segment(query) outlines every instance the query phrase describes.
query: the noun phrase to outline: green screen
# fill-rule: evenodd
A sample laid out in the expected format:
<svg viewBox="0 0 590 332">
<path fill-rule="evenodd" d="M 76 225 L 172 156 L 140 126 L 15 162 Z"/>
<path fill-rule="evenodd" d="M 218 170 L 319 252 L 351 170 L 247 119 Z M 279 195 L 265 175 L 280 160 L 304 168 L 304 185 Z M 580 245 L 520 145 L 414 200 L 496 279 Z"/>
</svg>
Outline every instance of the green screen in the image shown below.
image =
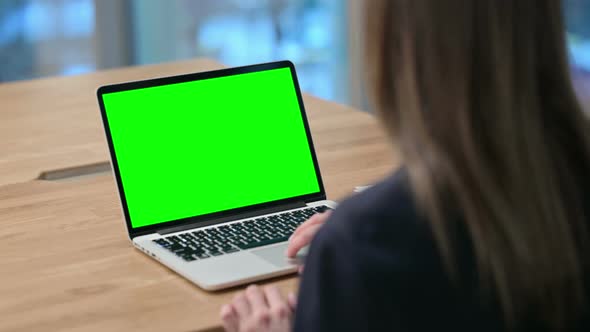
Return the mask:
<svg viewBox="0 0 590 332">
<path fill-rule="evenodd" d="M 256 204 L 319 192 L 319 186 L 291 73 L 289 67 L 251 73 L 103 94 L 103 100 L 132 226 L 134 228 Z"/>
</svg>

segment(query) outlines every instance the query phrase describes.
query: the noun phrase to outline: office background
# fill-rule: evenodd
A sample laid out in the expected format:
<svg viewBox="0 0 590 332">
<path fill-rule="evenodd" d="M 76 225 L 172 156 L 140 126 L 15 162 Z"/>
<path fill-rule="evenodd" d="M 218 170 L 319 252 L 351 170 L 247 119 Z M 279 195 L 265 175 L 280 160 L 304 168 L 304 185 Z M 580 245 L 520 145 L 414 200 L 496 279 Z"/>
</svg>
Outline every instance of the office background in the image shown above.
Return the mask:
<svg viewBox="0 0 590 332">
<path fill-rule="evenodd" d="M 362 88 L 357 78 L 361 73 L 360 56 L 358 44 L 360 25 L 358 14 L 361 0 L 1 0 L 0 5 L 0 83 L 4 82 L 59 75 L 74 75 L 107 68 L 156 63 L 198 57 L 209 57 L 231 66 L 289 58 L 296 63 L 303 90 L 323 98 L 363 108 Z M 565 0 L 569 49 L 578 88 L 585 97 L 590 95 L 590 0 Z"/>
</svg>

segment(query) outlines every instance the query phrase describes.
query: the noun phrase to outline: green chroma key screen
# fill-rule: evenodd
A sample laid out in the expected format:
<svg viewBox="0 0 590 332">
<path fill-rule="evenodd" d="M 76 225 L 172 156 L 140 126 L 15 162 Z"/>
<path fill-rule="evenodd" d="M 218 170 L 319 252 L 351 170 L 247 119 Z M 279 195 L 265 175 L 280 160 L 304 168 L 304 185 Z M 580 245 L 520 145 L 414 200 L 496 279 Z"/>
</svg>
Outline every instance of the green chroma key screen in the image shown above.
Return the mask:
<svg viewBox="0 0 590 332">
<path fill-rule="evenodd" d="M 319 192 L 320 190 L 292 76 L 289 67 L 263 71 L 103 94 L 103 100 L 132 226 L 134 228 L 246 206 Z"/>
</svg>

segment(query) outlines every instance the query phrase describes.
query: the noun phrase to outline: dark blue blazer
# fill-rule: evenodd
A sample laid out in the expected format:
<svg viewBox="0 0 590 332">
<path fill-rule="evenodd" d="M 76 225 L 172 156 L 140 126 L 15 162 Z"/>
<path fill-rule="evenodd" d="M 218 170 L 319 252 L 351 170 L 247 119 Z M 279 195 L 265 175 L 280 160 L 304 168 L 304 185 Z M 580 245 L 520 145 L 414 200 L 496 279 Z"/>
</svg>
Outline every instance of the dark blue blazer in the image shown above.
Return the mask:
<svg viewBox="0 0 590 332">
<path fill-rule="evenodd" d="M 368 190 L 341 203 L 313 240 L 302 277 L 294 327 L 294 331 L 467 331 L 471 332 L 494 331 L 507 331 L 498 303 L 492 296 L 482 296 L 472 247 L 465 230 L 458 229 L 454 238 L 459 276 L 456 283 L 449 279 L 429 226 L 418 214 L 410 191 L 406 173 L 402 170 Z M 516 331 L 544 331 L 537 326 L 539 317 L 530 317 L 518 324 Z M 590 331 L 590 316 L 587 311 L 580 322 L 576 322 L 569 331 Z"/>
</svg>

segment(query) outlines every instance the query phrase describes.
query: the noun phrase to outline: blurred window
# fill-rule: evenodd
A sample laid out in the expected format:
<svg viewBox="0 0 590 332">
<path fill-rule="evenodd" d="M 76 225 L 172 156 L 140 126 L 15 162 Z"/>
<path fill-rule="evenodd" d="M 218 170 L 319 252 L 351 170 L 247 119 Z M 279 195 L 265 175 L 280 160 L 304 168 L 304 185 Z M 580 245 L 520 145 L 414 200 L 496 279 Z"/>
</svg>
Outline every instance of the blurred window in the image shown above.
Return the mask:
<svg viewBox="0 0 590 332">
<path fill-rule="evenodd" d="M 104 68 L 161 62 L 198 57 L 210 57 L 230 66 L 234 66 L 283 59 L 291 60 L 297 65 L 302 90 L 325 98 L 349 104 L 352 94 L 357 105 L 359 85 L 353 78 L 361 77 L 359 49 L 350 46 L 352 33 L 359 29 L 357 0 L 0 0 L 0 82 L 34 78 L 53 75 L 72 75 Z M 570 57 L 574 72 L 586 82 L 590 81 L 590 0 L 564 0 Z"/>
<path fill-rule="evenodd" d="M 95 70 L 94 30 L 95 20 L 93 0 L 1 0 L 0 8 L 0 81 L 7 81 L 40 77 L 50 75 L 62 75 L 75 74 Z"/>
<path fill-rule="evenodd" d="M 341 84 L 346 81 L 347 61 L 346 0 L 231 0 L 197 1 L 190 0 L 156 1 L 134 0 L 132 4 L 133 25 L 136 63 L 148 63 L 201 56 L 213 58 L 229 66 L 235 66 L 286 59 L 293 61 L 296 65 L 303 90 L 328 99 L 345 101 L 347 86 Z"/>
<path fill-rule="evenodd" d="M 567 20 L 568 41 L 572 66 L 577 70 L 585 71 L 590 73 L 590 1 L 586 0 L 565 0 L 565 9 Z"/>
<path fill-rule="evenodd" d="M 570 61 L 573 73 L 573 77 L 574 85 L 578 94 L 582 106 L 590 115 L 590 1 L 586 0 L 564 0 L 566 19 L 567 17 L 567 37 L 569 48 Z"/>
<path fill-rule="evenodd" d="M 1 0 L 0 5 L 0 82 L 54 75 L 72 75 L 109 67 L 153 63 L 198 57 L 211 57 L 227 65 L 232 66 L 286 59 L 295 62 L 303 90 L 325 98 L 346 102 L 347 90 L 347 23 L 346 0 L 99 0 Z"/>
</svg>

